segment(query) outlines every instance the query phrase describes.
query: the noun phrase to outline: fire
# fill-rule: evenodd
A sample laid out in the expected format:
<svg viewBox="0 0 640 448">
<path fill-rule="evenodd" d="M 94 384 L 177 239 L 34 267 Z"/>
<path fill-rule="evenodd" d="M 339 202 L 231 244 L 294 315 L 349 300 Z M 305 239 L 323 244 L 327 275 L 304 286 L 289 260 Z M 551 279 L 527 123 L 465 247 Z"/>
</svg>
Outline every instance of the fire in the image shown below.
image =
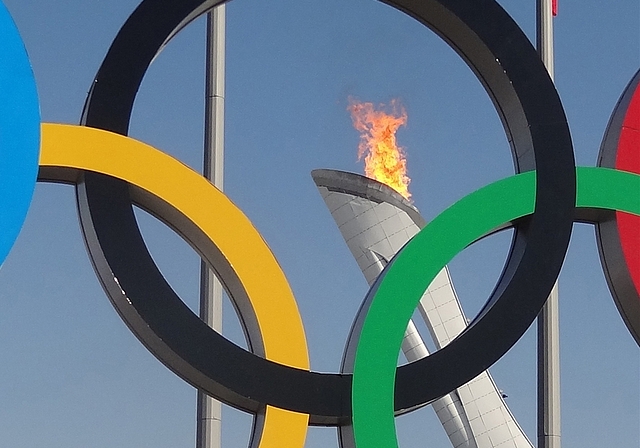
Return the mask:
<svg viewBox="0 0 640 448">
<path fill-rule="evenodd" d="M 410 179 L 407 175 L 406 158 L 403 148 L 398 146 L 396 142 L 396 131 L 407 123 L 407 115 L 403 106 L 396 100 L 392 100 L 389 107 L 390 113 L 384 111 L 385 106 L 381 104 L 379 110 L 375 110 L 373 103 L 363 103 L 350 99 L 348 110 L 351 114 L 354 128 L 362 134 L 358 148 L 358 160 L 365 156 L 365 175 L 393 188 L 408 200 L 411 196 L 408 190 Z"/>
</svg>

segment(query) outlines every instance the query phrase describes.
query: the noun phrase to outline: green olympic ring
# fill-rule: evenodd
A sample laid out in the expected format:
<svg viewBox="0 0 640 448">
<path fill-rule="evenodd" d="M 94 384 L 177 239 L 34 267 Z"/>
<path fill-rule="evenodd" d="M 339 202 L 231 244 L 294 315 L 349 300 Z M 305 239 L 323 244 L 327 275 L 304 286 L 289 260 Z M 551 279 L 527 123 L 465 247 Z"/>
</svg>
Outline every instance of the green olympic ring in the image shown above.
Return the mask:
<svg viewBox="0 0 640 448">
<path fill-rule="evenodd" d="M 534 170 L 500 180 L 476 191 L 461 199 L 438 216 L 416 235 L 394 258 L 380 276 L 368 294 L 361 314 L 366 314 L 357 347 L 353 367 L 352 401 L 353 405 L 353 433 L 357 448 L 390 448 L 397 447 L 394 419 L 394 393 L 397 359 L 405 329 L 423 293 L 439 271 L 458 253 L 483 236 L 515 220 L 534 213 L 536 177 Z M 640 175 L 608 168 L 578 167 L 576 208 L 616 210 L 640 216 L 640 194 L 629 194 L 629 192 L 640 192 Z"/>
</svg>

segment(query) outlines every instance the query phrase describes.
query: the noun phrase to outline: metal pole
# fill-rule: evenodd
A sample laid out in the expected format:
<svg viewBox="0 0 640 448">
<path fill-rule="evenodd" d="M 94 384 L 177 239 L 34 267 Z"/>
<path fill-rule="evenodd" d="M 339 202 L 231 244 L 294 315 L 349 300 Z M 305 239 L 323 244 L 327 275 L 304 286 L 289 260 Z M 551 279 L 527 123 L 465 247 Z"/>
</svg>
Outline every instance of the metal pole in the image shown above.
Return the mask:
<svg viewBox="0 0 640 448">
<path fill-rule="evenodd" d="M 219 188 L 223 190 L 224 128 L 225 61 L 225 3 L 207 13 L 207 50 L 206 63 L 204 156 L 203 175 Z M 221 403 L 198 390 L 196 448 L 221 448 Z M 208 266 L 202 260 L 200 283 L 200 318 L 218 332 L 222 332 L 222 286 Z"/>
<path fill-rule="evenodd" d="M 545 305 L 538 318 L 538 399 L 538 448 L 560 448 L 561 444 L 560 419 L 560 374 L 559 351 L 559 325 L 558 286 L 556 282 Z M 553 18 L 553 0 L 537 0 L 537 50 L 553 81 L 554 75 Z"/>
</svg>

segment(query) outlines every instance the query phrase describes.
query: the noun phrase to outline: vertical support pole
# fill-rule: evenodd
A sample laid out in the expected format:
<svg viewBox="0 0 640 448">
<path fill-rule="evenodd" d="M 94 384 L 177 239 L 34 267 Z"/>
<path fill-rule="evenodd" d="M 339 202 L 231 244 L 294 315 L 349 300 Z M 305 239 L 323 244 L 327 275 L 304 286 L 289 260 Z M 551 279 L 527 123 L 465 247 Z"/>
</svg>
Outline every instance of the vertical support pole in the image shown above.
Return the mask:
<svg viewBox="0 0 640 448">
<path fill-rule="evenodd" d="M 538 448 L 561 448 L 560 418 L 560 393 L 559 340 L 558 297 L 558 287 L 556 283 L 545 305 L 538 318 L 538 444 Z"/>
<path fill-rule="evenodd" d="M 207 42 L 205 96 L 205 118 L 203 175 L 217 187 L 223 190 L 224 130 L 225 63 L 225 25 L 226 7 L 224 3 L 207 14 Z M 198 390 L 197 395 L 197 417 L 196 448 L 221 448 L 221 403 Z M 200 280 L 200 318 L 218 332 L 222 332 L 222 299 L 223 289 L 221 284 L 203 260 L 201 261 Z"/>
<path fill-rule="evenodd" d="M 537 346 L 538 360 L 537 398 L 538 402 L 537 444 L 538 448 L 561 448 L 560 425 L 560 376 L 559 353 L 559 321 L 558 286 L 556 282 L 545 305 L 538 318 L 538 342 Z M 538 52 L 552 79 L 554 78 L 553 16 L 553 0 L 537 0 L 537 46 Z"/>
</svg>

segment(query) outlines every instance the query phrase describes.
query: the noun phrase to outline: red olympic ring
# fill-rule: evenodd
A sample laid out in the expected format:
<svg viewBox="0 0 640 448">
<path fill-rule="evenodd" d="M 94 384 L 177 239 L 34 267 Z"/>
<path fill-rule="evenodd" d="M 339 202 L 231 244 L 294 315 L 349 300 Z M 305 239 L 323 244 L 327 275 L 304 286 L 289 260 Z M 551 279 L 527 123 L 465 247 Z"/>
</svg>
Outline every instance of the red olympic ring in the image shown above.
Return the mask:
<svg viewBox="0 0 640 448">
<path fill-rule="evenodd" d="M 624 321 L 635 340 L 640 346 L 640 217 L 622 212 L 616 212 L 612 219 L 601 222 L 597 227 L 598 244 L 604 271 L 615 302 Z M 640 174 L 640 69 L 626 88 L 614 110 L 604 137 L 599 156 L 598 165 L 624 171 Z"/>
</svg>

